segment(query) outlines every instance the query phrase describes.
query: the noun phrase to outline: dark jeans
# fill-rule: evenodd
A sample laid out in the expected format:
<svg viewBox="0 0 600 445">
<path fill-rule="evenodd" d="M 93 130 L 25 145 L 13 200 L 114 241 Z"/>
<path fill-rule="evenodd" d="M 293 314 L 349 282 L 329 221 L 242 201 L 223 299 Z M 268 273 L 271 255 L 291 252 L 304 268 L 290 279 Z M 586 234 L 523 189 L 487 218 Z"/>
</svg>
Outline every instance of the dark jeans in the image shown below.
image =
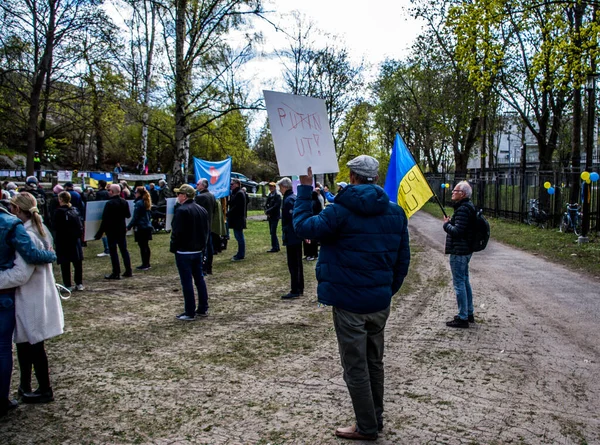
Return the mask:
<svg viewBox="0 0 600 445">
<path fill-rule="evenodd" d="M 243 229 L 233 229 L 234 235 L 235 238 L 238 244 L 238 251 L 236 255 L 235 255 L 238 259 L 242 259 L 245 258 L 245 240 L 244 236 Z"/>
<path fill-rule="evenodd" d="M 20 370 L 20 385 L 26 392 L 31 390 L 31 384 L 32 366 L 35 373 L 40 391 L 46 391 L 50 389 L 50 385 L 48 361 L 43 341 L 35 344 L 26 343 L 17 343 L 17 354 Z"/>
<path fill-rule="evenodd" d="M 208 297 L 206 284 L 203 276 L 202 269 L 203 253 L 185 254 L 176 253 L 175 257 L 183 292 L 185 313 L 190 316 L 194 316 L 196 308 L 193 283 L 195 283 L 198 294 L 198 304 L 197 311 L 202 313 L 208 311 Z"/>
<path fill-rule="evenodd" d="M 286 246 L 287 262 L 291 280 L 291 288 L 290 293 L 295 294 L 302 294 L 304 290 L 304 278 L 303 274 L 302 251 L 302 244 L 298 244 L 296 245 Z"/>
<path fill-rule="evenodd" d="M 279 220 L 268 220 L 271 239 L 271 244 L 272 250 L 280 250 L 280 246 L 277 231 Z"/>
<path fill-rule="evenodd" d="M 341 361 L 344 371 L 344 379 L 347 385 L 355 412 L 357 428 L 361 433 L 370 435 L 378 433 L 378 425 L 383 425 L 383 416 L 384 370 L 383 362 L 384 346 L 384 331 L 390 308 L 370 314 L 357 314 L 333 307 L 333 319 L 337 337 Z"/>
<path fill-rule="evenodd" d="M 68 288 L 72 286 L 70 264 L 71 266 L 71 262 L 64 262 L 60 264 L 63 285 Z M 82 284 L 82 260 L 75 260 L 77 261 L 72 261 L 74 270 L 74 280 L 76 285 Z"/>
<path fill-rule="evenodd" d="M 0 403 L 4 403 L 9 397 L 10 384 L 13 365 L 13 358 L 12 347 L 13 333 L 16 321 L 15 317 L 14 292 L 8 293 L 0 293 Z"/>
<path fill-rule="evenodd" d="M 110 254 L 110 251 L 108 245 L 108 241 L 106 236 L 105 236 L 101 238 L 103 243 L 104 251 L 104 253 L 109 254 Z"/>
<path fill-rule="evenodd" d="M 142 266 L 149 267 L 150 265 L 150 261 L 151 251 L 149 245 L 149 240 L 145 239 L 146 240 L 139 240 L 138 243 L 139 246 Z"/>
<path fill-rule="evenodd" d="M 120 237 L 107 237 L 108 241 L 110 256 L 111 257 L 112 271 L 113 274 L 120 275 L 120 265 L 119 258 L 117 252 L 117 245 L 122 256 L 126 274 L 131 271 L 131 262 L 129 253 L 127 247 L 126 235 L 124 235 Z"/>
</svg>

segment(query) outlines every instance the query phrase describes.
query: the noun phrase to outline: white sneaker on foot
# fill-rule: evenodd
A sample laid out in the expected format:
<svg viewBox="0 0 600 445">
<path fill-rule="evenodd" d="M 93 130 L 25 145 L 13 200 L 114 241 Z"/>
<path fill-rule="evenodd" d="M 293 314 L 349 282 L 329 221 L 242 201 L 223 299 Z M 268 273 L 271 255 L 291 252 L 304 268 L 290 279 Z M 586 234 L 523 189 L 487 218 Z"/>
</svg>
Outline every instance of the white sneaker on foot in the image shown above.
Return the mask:
<svg viewBox="0 0 600 445">
<path fill-rule="evenodd" d="M 97 254 L 97 257 L 103 257 L 110 256 L 110 254 L 103 252 L 99 254 Z"/>
<path fill-rule="evenodd" d="M 78 284 L 77 286 L 76 284 L 76 290 L 78 291 L 82 291 L 86 288 L 81 284 Z"/>
</svg>

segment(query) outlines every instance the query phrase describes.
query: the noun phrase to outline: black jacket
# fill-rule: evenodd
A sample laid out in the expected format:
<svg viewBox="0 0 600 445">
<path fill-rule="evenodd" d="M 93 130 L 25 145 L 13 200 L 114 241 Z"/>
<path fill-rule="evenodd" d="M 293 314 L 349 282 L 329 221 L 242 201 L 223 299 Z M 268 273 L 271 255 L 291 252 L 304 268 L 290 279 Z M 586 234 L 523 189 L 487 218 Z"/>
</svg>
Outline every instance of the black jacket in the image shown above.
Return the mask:
<svg viewBox="0 0 600 445">
<path fill-rule="evenodd" d="M 229 227 L 229 228 L 234 229 L 240 230 L 246 228 L 246 196 L 244 192 L 241 188 L 237 188 L 236 191 L 232 192 L 229 203 L 229 209 L 226 215 Z"/>
<path fill-rule="evenodd" d="M 59 264 L 82 260 L 83 256 L 81 237 L 83 233 L 83 225 L 79 213 L 75 207 L 59 206 L 54 212 L 52 225 L 55 231 L 55 245 L 58 265 Z"/>
<path fill-rule="evenodd" d="M 209 232 L 208 212 L 202 207 L 197 204 L 190 198 L 176 208 L 172 223 L 172 227 L 170 249 L 171 253 L 182 252 L 199 252 L 205 249 Z"/>
<path fill-rule="evenodd" d="M 208 214 L 209 227 L 211 226 L 213 215 L 215 211 L 216 205 L 216 200 L 213 194 L 204 188 L 195 198 L 195 202 L 206 210 Z"/>
<path fill-rule="evenodd" d="M 110 197 L 107 190 L 105 189 L 101 189 L 96 192 L 96 201 L 100 201 L 109 200 L 110 198 Z"/>
<path fill-rule="evenodd" d="M 281 209 L 282 200 L 280 194 L 276 192 L 270 193 L 267 197 L 265 208 L 265 214 L 267 215 L 267 219 L 274 221 L 280 219 Z"/>
<path fill-rule="evenodd" d="M 297 196 L 293 192 L 293 190 L 287 190 L 283 196 L 282 215 L 282 239 L 285 246 L 297 245 L 302 243 L 302 239 L 297 236 L 294 229 L 293 220 L 293 212 Z"/>
<path fill-rule="evenodd" d="M 103 211 L 102 220 L 98 231 L 95 236 L 95 239 L 100 239 L 105 232 L 108 237 L 124 237 L 126 234 L 126 219 L 130 218 L 131 216 L 129 205 L 126 201 L 118 196 L 113 196 L 107 201 Z"/>
<path fill-rule="evenodd" d="M 444 231 L 448 234 L 446 235 L 445 254 L 466 255 L 473 253 L 470 246 L 471 243 L 475 211 L 475 208 L 468 197 L 452 205 L 455 209 L 450 221 L 443 225 Z"/>
</svg>

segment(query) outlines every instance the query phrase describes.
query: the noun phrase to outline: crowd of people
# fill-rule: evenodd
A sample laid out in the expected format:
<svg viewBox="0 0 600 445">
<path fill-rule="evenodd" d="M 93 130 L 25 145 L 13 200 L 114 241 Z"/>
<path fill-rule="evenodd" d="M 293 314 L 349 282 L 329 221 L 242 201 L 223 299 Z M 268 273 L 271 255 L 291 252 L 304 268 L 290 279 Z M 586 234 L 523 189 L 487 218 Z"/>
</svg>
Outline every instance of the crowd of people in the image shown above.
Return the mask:
<svg viewBox="0 0 600 445">
<path fill-rule="evenodd" d="M 350 173 L 350 183 L 339 183 L 336 196 L 314 181 L 311 170 L 301 176 L 296 195 L 289 177 L 271 183 L 264 211 L 269 224 L 271 246 L 267 253 L 277 253 L 284 245 L 290 277 L 290 291 L 280 298 L 287 301 L 304 295 L 303 249 L 306 261 L 316 260 L 317 296 L 319 303 L 331 307 L 343 372 L 354 410 L 356 424 L 336 429 L 335 435 L 344 439 L 376 440 L 383 428 L 384 372 L 383 359 L 385 326 L 390 313 L 391 299 L 403 284 L 410 264 L 408 221 L 403 209 L 390 201 L 385 191 L 377 185 L 379 162 L 371 156 L 361 155 L 347 163 Z M 16 342 L 20 373 L 18 393 L 24 403 L 47 403 L 54 399 L 44 341 L 63 333 L 63 314 L 51 263 L 57 261 L 60 266 L 63 284 L 72 290 L 83 290 L 82 264 L 85 205 L 91 194 L 83 196 L 69 183 L 54 187 L 50 200 L 32 176 L 20 192 L 8 182 L 3 186 L 6 207 L 0 206 L 0 416 L 17 407 L 17 402 L 9 397 L 12 368 L 12 341 Z M 174 254 L 182 288 L 184 311 L 175 318 L 187 322 L 209 315 L 208 291 L 204 276 L 212 273 L 213 256 L 223 235 L 231 228 L 238 248 L 231 261 L 243 261 L 246 257 L 244 231 L 247 219 L 247 196 L 238 179 L 231 179 L 231 195 L 225 213 L 221 201 L 210 192 L 208 179 L 199 179 L 195 188 L 186 183 L 173 190 L 176 201 L 170 238 L 170 251 Z M 107 200 L 95 239 L 102 239 L 113 269 L 104 278 L 114 280 L 132 276 L 131 258 L 127 249 L 127 231 L 132 229 L 140 250 L 141 265 L 136 268 L 141 271 L 151 269 L 152 205 L 172 196 L 166 184 L 139 186 L 132 192 L 126 183 L 108 185 L 102 181 L 94 194 L 95 200 Z M 459 314 L 445 324 L 453 328 L 467 328 L 474 322 L 473 301 L 468 268 L 472 253 L 469 242 L 472 223 L 471 187 L 464 181 L 456 185 L 451 196 L 455 213 L 443 223 Z M 32 389 L 32 368 L 39 387 Z M 122 274 L 117 250 L 121 255 L 125 270 Z M 282 226 L 281 244 L 277 231 L 279 220 Z M 127 201 L 134 198 L 133 216 Z M 71 263 L 74 270 L 74 287 L 71 280 Z"/>
</svg>

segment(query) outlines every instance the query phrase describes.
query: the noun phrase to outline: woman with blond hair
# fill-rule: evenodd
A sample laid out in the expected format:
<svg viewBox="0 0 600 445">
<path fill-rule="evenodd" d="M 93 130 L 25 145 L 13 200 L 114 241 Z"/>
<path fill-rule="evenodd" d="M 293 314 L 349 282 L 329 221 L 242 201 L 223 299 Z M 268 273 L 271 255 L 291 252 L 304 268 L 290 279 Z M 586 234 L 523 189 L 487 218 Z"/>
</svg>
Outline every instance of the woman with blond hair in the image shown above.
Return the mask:
<svg viewBox="0 0 600 445">
<path fill-rule="evenodd" d="M 61 273 L 64 286 L 72 291 L 83 291 L 84 287 L 82 283 L 82 270 L 83 252 L 81 239 L 83 234 L 83 225 L 79 213 L 76 208 L 71 205 L 71 196 L 68 191 L 63 191 L 58 194 L 58 200 L 59 206 L 55 211 L 53 216 L 52 223 L 55 233 L 55 239 L 57 262 L 61 267 Z M 71 262 L 73 265 L 75 286 L 72 287 L 71 272 Z"/>
<path fill-rule="evenodd" d="M 135 191 L 135 197 L 133 215 L 131 220 L 127 227 L 127 230 L 134 229 L 134 237 L 139 246 L 142 265 L 135 268 L 138 270 L 146 270 L 150 269 L 150 258 L 151 252 L 148 241 L 152 240 L 152 233 L 153 229 L 151 221 L 151 198 L 149 192 L 142 186 L 138 186 Z"/>
<path fill-rule="evenodd" d="M 0 289 L 5 288 L 16 287 L 15 300 L 16 324 L 14 334 L 14 341 L 17 346 L 17 354 L 20 370 L 20 380 L 19 393 L 24 403 L 46 403 L 54 400 L 49 377 L 48 361 L 43 341 L 63 333 L 64 324 L 63 313 L 53 273 L 51 264 L 35 265 L 27 264 L 18 253 L 14 263 L 14 267 L 0 272 Z M 39 249 L 51 249 L 52 239 L 47 228 L 43 225 L 34 196 L 26 192 L 21 192 L 11 199 L 11 212 L 21 220 L 34 245 Z M 31 380 L 33 366 L 38 383 L 38 389 L 32 393 Z"/>
</svg>

